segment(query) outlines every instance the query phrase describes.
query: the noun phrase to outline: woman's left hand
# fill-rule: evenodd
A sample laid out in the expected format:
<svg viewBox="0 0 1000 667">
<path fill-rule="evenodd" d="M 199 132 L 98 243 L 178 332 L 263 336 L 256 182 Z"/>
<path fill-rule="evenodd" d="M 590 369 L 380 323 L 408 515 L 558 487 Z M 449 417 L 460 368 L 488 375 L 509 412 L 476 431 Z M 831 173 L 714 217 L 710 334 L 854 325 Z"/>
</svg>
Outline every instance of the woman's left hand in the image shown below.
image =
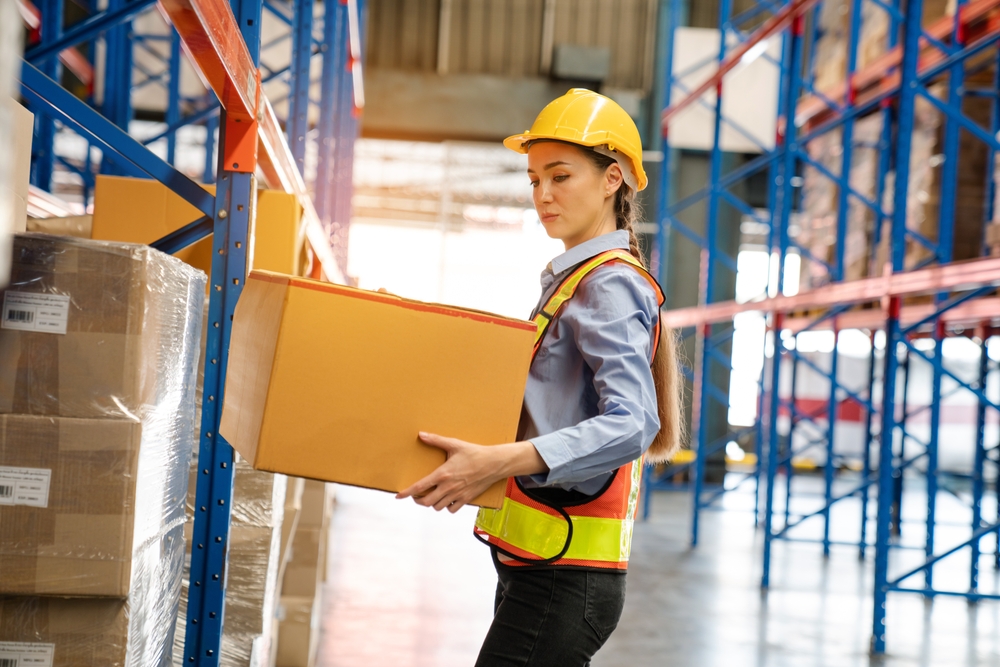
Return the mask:
<svg viewBox="0 0 1000 667">
<path fill-rule="evenodd" d="M 432 473 L 396 495 L 398 499 L 412 497 L 417 504 L 432 507 L 438 511 L 446 508 L 453 513 L 479 496 L 496 482 L 509 476 L 545 472 L 548 468 L 532 444 L 528 441 L 494 446 L 484 446 L 452 438 L 422 432 L 418 435 L 423 443 L 442 449 L 447 454 L 447 460 Z"/>
</svg>

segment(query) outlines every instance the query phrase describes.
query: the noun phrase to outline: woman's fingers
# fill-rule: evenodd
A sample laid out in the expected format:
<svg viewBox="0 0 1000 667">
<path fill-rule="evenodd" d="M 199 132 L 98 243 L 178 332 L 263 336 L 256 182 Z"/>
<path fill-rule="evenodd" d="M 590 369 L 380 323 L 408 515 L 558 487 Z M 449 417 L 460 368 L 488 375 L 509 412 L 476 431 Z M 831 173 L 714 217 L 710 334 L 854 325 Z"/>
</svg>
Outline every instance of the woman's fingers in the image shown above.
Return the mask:
<svg viewBox="0 0 1000 667">
<path fill-rule="evenodd" d="M 445 451 L 449 456 L 461 447 L 465 442 L 458 439 L 425 432 L 419 432 L 418 436 L 422 442 L 428 445 L 436 447 Z"/>
<path fill-rule="evenodd" d="M 404 499 L 408 497 L 413 497 L 416 499 L 424 496 L 437 485 L 437 470 L 435 472 L 420 480 L 397 494 L 395 499 Z"/>
</svg>

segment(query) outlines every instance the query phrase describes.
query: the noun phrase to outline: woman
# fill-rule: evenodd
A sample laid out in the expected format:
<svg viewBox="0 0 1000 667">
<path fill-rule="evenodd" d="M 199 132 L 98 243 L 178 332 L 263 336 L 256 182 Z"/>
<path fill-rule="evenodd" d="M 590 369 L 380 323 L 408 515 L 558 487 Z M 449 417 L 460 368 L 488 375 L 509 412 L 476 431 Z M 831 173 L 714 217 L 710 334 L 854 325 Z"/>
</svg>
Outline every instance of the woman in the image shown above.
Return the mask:
<svg viewBox="0 0 1000 667">
<path fill-rule="evenodd" d="M 534 315 L 539 331 L 526 390 L 517 442 L 487 447 L 422 432 L 421 441 L 446 451 L 448 460 L 430 475 L 399 494 L 399 498 L 413 497 L 418 504 L 455 512 L 499 480 L 508 479 L 504 505 L 500 510 L 481 509 L 474 532 L 491 546 L 498 577 L 494 620 L 477 660 L 477 666 L 585 666 L 616 627 L 624 604 L 625 578 L 643 463 L 667 460 L 680 445 L 680 382 L 672 337 L 661 336 L 658 316 L 663 294 L 643 266 L 635 231 L 635 193 L 646 186 L 638 131 L 630 117 L 612 100 L 587 90 L 575 89 L 546 106 L 529 131 L 504 140 L 507 147 L 526 154 L 535 207 L 548 235 L 562 240 L 567 252 L 553 259 L 542 275 L 543 294 Z"/>
</svg>

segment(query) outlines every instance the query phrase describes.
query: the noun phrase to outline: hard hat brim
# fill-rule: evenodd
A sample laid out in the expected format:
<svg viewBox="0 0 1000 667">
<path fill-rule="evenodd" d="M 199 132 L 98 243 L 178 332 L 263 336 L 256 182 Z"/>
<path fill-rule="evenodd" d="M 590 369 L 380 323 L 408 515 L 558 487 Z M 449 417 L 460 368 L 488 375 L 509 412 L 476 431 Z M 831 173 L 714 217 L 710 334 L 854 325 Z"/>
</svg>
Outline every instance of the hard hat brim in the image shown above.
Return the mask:
<svg viewBox="0 0 1000 667">
<path fill-rule="evenodd" d="M 556 135 L 548 134 L 535 134 L 530 132 L 509 136 L 503 140 L 503 145 L 510 150 L 523 154 L 527 154 L 526 144 L 532 141 L 539 140 L 551 140 L 591 148 L 609 144 L 606 140 L 587 142 Z M 644 190 L 648 182 L 647 176 L 644 173 L 636 175 L 638 182 L 638 191 Z"/>
</svg>

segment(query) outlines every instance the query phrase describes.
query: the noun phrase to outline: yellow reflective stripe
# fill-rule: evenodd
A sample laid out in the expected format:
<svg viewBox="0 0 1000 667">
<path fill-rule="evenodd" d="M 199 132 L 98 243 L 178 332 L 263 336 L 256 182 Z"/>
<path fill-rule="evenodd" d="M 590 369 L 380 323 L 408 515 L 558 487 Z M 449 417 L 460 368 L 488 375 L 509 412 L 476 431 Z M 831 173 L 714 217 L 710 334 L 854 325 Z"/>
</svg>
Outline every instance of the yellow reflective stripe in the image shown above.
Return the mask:
<svg viewBox="0 0 1000 667">
<path fill-rule="evenodd" d="M 643 463 L 643 457 L 641 457 L 632 463 L 631 480 L 631 484 L 629 492 L 626 516 L 627 532 L 624 524 L 621 536 L 621 551 L 624 556 L 623 560 L 628 560 L 630 553 L 632 534 L 632 523 L 636 515 L 638 498 L 641 486 L 641 479 Z"/>
<path fill-rule="evenodd" d="M 506 497 L 501 509 L 481 509 L 476 524 L 480 530 L 513 546 L 533 554 L 541 560 L 555 556 L 564 546 L 567 534 L 566 520 L 532 508 Z M 625 520 L 591 517 L 570 516 L 574 526 L 572 543 L 563 558 L 567 559 L 615 562 L 628 561 L 633 521 Z"/>
<path fill-rule="evenodd" d="M 571 298 L 582 280 L 592 271 L 605 263 L 614 260 L 623 261 L 642 269 L 641 263 L 629 253 L 623 250 L 616 250 L 598 255 L 575 271 L 550 298 L 535 318 L 536 329 L 535 344 L 537 345 L 543 336 L 549 324 L 563 303 Z"/>
</svg>

